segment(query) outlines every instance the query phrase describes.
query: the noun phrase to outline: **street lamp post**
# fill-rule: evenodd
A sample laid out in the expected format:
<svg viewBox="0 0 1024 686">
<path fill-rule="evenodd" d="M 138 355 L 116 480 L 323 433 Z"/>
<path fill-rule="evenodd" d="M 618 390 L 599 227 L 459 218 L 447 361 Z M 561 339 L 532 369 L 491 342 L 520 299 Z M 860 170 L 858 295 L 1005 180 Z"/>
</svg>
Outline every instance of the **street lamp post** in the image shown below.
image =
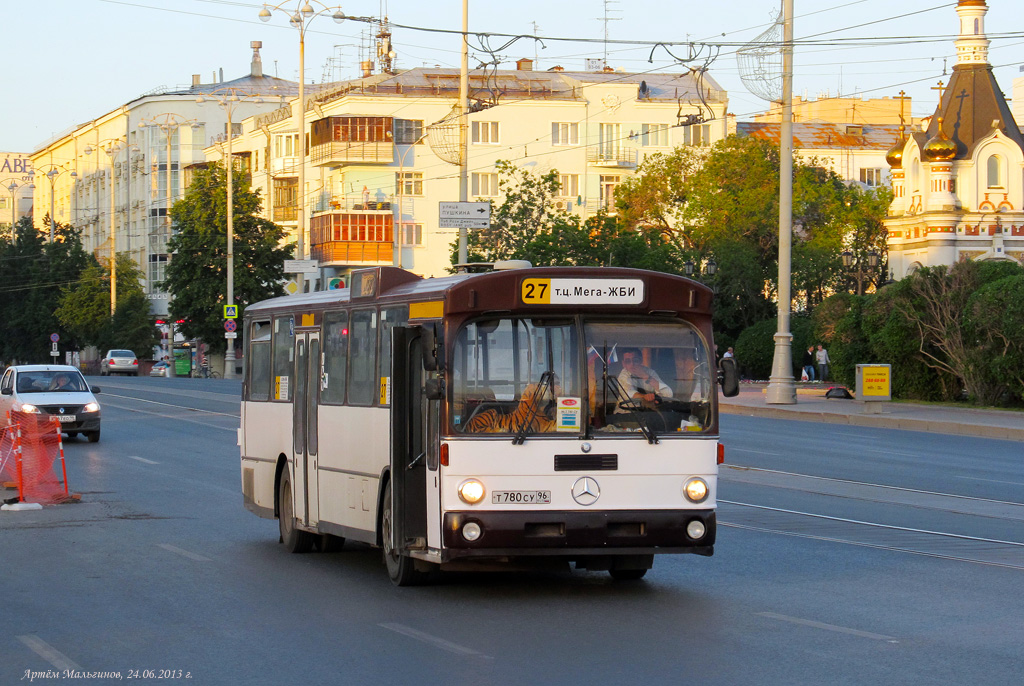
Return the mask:
<svg viewBox="0 0 1024 686">
<path fill-rule="evenodd" d="M 176 132 L 183 126 L 188 126 L 193 129 L 198 129 L 201 125 L 196 119 L 187 119 L 177 113 L 163 113 L 139 122 L 138 126 L 143 129 L 152 127 L 161 129 L 165 136 L 166 157 L 165 224 L 164 248 L 166 249 L 166 241 L 170 239 L 172 232 L 171 208 L 174 195 L 172 185 L 172 132 Z M 168 308 L 167 318 L 168 326 L 168 369 L 166 378 L 175 378 L 174 334 L 174 321 Z M 179 137 L 179 177 L 182 169 L 181 146 Z M 167 254 L 165 262 L 165 269 L 170 258 Z"/>
<path fill-rule="evenodd" d="M 226 239 L 227 243 L 226 258 L 227 287 L 225 305 L 234 305 L 234 264 L 233 243 L 234 239 L 233 222 L 233 179 L 234 165 L 232 145 L 233 133 L 232 115 L 235 107 L 239 104 L 246 101 L 262 104 L 263 100 L 259 94 L 246 93 L 235 87 L 225 87 L 197 97 L 196 102 L 201 105 L 208 98 L 217 102 L 225 111 L 227 119 L 226 128 Z M 226 336 L 225 364 L 223 378 L 227 379 L 235 377 L 235 360 L 234 341 Z"/>
<path fill-rule="evenodd" d="M 342 23 L 346 17 L 339 6 L 329 7 L 318 0 L 287 0 L 275 6 L 265 4 L 258 14 L 260 20 L 266 22 L 271 19 L 273 10 L 289 13 L 289 23 L 299 31 L 299 86 L 298 127 L 300 155 L 298 189 L 299 213 L 297 231 L 297 259 L 305 259 L 305 175 L 306 155 L 305 132 L 305 108 L 304 39 L 307 28 L 313 19 L 329 12 L 336 23 Z M 300 293 L 304 290 L 304 275 L 300 272 L 297 278 Z M 311 3 L 321 6 L 319 11 L 315 9 Z M 294 10 L 287 9 L 286 6 L 294 6 Z"/>
<path fill-rule="evenodd" d="M 17 219 L 17 197 L 19 189 L 23 188 L 28 189 L 35 189 L 35 183 L 18 183 L 18 179 L 11 177 L 5 179 L 1 183 L 5 184 L 9 181 L 11 183 L 5 187 L 11 192 L 12 217 L 11 224 L 11 236 L 12 246 L 16 241 L 16 233 L 15 226 Z"/>
<path fill-rule="evenodd" d="M 36 173 L 46 177 L 50 184 L 50 221 L 49 242 L 53 244 L 55 235 L 55 183 L 58 177 L 62 174 L 69 171 L 72 179 L 77 178 L 77 171 L 66 169 L 62 166 L 54 165 L 47 165 L 51 168 L 45 172 L 40 169 L 36 169 Z"/>
<path fill-rule="evenodd" d="M 848 273 L 852 275 L 855 273 L 855 293 L 858 295 L 864 295 L 864 281 L 866 276 L 868 282 L 878 287 L 876 276 L 880 278 L 877 272 L 879 264 L 879 254 L 874 250 L 870 250 L 866 255 L 866 259 L 868 271 L 864 272 L 862 260 L 856 259 L 856 270 L 854 271 L 855 258 L 854 253 L 847 249 L 841 253 L 842 262 Z"/>
<path fill-rule="evenodd" d="M 111 243 L 110 254 L 110 264 L 111 274 L 110 278 L 111 316 L 115 315 L 116 305 L 116 234 L 115 211 L 114 166 L 116 157 L 123 151 L 138 152 L 138 147 L 121 139 L 110 139 L 97 143 L 97 145 L 107 155 L 110 162 L 110 169 L 109 226 Z M 95 149 L 91 145 L 87 145 L 84 151 L 86 155 L 90 155 Z"/>
</svg>

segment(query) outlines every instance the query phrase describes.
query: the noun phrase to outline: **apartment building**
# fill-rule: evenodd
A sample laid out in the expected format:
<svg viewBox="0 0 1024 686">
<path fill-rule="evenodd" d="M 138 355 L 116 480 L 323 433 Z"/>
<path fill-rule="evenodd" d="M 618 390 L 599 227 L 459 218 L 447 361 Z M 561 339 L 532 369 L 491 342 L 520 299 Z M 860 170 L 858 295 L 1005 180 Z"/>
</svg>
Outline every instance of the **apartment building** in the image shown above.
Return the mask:
<svg viewBox="0 0 1024 686">
<path fill-rule="evenodd" d="M 396 264 L 427 277 L 445 274 L 451 268 L 451 249 L 458 230 L 440 228 L 439 202 L 460 200 L 458 125 L 459 71 L 454 69 L 418 68 L 393 74 L 383 73 L 334 84 L 308 95 L 305 104 L 305 131 L 298 131 L 298 99 L 283 108 L 246 119 L 232 144 L 232 154 L 251 171 L 252 183 L 263 195 L 265 217 L 297 233 L 299 213 L 305 213 L 305 257 L 318 261 L 321 286 L 357 267 Z M 556 169 L 561 185 L 557 206 L 585 217 L 613 207 L 616 187 L 635 171 L 645 156 L 681 145 L 706 146 L 726 136 L 727 95 L 707 73 L 625 73 L 608 69 L 596 72 L 533 71 L 531 60 L 520 60 L 515 70 L 475 72 L 470 75 L 471 113 L 468 117 L 468 200 L 502 202 L 496 163 L 502 159 L 540 175 Z M 226 154 L 221 147 L 208 147 L 207 160 L 221 160 Z M 305 164 L 305 186 L 299 189 L 299 164 Z"/>
<path fill-rule="evenodd" d="M 228 112 L 218 103 L 233 94 L 247 96 L 235 108 L 232 129 L 239 132 L 241 118 L 278 108 L 299 90 L 294 82 L 263 75 L 259 42 L 252 42 L 253 54 L 248 75 L 225 82 L 222 71 L 207 84 L 194 74 L 190 86 L 159 87 L 85 123 L 79 124 L 40 146 L 30 156 L 35 176 L 35 222 L 40 228 L 52 205 L 54 218 L 82 229 L 84 247 L 102 261 L 109 260 L 114 251 L 129 253 L 146 275 L 144 286 L 154 315 L 166 315 L 169 295 L 160 288 L 168 258 L 166 246 L 170 235 L 169 207 L 184 194 L 184 180 L 179 171 L 190 164 L 204 160 L 204 149 L 226 139 Z"/>
</svg>

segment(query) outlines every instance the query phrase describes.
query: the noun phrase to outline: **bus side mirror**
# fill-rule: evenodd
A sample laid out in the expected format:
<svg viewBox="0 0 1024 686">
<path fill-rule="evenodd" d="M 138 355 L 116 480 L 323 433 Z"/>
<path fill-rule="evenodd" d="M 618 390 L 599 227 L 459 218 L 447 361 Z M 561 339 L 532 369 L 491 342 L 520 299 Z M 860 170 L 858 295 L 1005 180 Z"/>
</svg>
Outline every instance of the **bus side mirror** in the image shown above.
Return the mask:
<svg viewBox="0 0 1024 686">
<path fill-rule="evenodd" d="M 424 387 L 424 395 L 429 400 L 443 400 L 445 395 L 445 391 L 443 378 L 440 377 L 436 378 L 429 378 L 425 380 Z"/>
<path fill-rule="evenodd" d="M 424 370 L 429 371 L 439 371 L 444 369 L 444 348 L 443 333 L 439 331 L 437 322 L 423 325 L 420 337 L 420 342 Z"/>
<path fill-rule="evenodd" d="M 718 379 L 719 383 L 722 387 L 722 392 L 725 397 L 735 397 L 739 392 L 739 376 L 736 364 L 734 358 L 723 358 L 719 363 Z"/>
</svg>

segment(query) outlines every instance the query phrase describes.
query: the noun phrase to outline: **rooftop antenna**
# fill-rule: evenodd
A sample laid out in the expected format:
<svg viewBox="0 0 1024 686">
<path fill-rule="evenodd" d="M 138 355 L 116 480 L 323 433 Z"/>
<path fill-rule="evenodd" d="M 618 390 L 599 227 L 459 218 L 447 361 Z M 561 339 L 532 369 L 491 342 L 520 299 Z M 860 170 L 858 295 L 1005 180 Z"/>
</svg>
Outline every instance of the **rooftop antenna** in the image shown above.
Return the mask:
<svg viewBox="0 0 1024 686">
<path fill-rule="evenodd" d="M 609 22 L 614 21 L 621 21 L 622 17 L 611 17 L 609 13 L 621 11 L 610 8 L 611 4 L 620 4 L 615 0 L 603 0 L 604 12 L 603 18 L 597 18 L 604 23 L 604 52 L 603 56 L 605 67 L 608 63 L 608 51 L 609 29 Z"/>
<path fill-rule="evenodd" d="M 538 47 L 539 41 L 535 40 L 534 44 L 535 46 L 535 50 L 534 69 L 539 69 L 539 58 Z M 539 36 L 540 27 L 535 21 L 531 22 L 533 28 L 533 32 L 535 37 Z"/>
</svg>

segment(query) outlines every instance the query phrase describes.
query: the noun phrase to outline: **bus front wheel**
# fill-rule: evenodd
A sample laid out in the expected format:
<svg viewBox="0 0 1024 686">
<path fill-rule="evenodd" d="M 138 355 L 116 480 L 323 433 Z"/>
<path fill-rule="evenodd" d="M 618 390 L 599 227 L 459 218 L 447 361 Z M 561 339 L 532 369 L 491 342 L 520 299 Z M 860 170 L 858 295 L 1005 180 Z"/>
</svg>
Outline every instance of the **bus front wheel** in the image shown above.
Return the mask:
<svg viewBox="0 0 1024 686">
<path fill-rule="evenodd" d="M 308 532 L 296 528 L 295 523 L 292 491 L 288 474 L 286 472 L 282 474 L 279 486 L 279 526 L 281 541 L 290 553 L 307 553 L 313 548 L 314 536 Z"/>
<path fill-rule="evenodd" d="M 381 520 L 381 528 L 383 556 L 389 577 L 396 586 L 406 586 L 417 585 L 423 582 L 426 574 L 416 569 L 415 562 L 412 558 L 402 555 L 394 546 L 392 540 L 393 517 L 392 500 L 392 490 L 390 480 L 385 489 L 382 515 Z"/>
</svg>

